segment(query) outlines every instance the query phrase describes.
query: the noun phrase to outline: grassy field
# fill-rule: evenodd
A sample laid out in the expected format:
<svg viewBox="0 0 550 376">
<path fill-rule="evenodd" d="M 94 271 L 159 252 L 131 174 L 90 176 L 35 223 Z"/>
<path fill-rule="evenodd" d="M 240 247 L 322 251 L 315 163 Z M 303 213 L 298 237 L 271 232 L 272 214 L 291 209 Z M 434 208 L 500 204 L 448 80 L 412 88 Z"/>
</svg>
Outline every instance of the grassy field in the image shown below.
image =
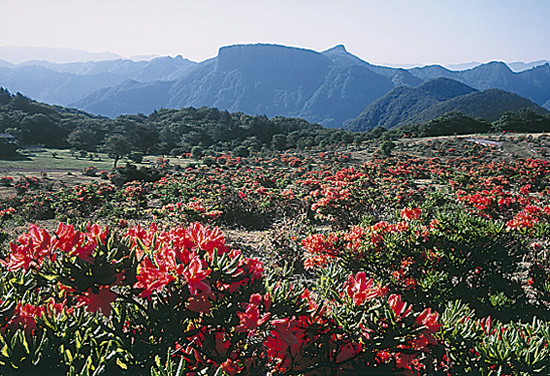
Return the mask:
<svg viewBox="0 0 550 376">
<path fill-rule="evenodd" d="M 81 156 L 66 149 L 62 149 L 40 148 L 41 149 L 23 149 L 18 151 L 27 158 L 20 160 L 0 160 L 0 173 L 12 171 L 53 171 L 57 170 L 80 171 L 93 165 L 100 170 L 110 170 L 113 166 L 114 160 L 104 153 L 89 153 L 88 156 Z M 147 166 L 153 163 L 159 156 L 146 156 L 138 166 Z M 189 161 L 175 157 L 169 157 L 170 163 L 174 165 L 178 165 L 182 166 L 186 165 Z M 117 165 L 122 166 L 129 160 L 121 159 Z"/>
<path fill-rule="evenodd" d="M 83 157 L 77 156 L 77 154 L 72 155 L 71 150 L 40 148 L 42 149 L 24 149 L 19 151 L 27 158 L 22 160 L 0 160 L 0 170 L 17 170 L 17 169 L 42 171 L 40 170 L 55 170 L 59 169 L 66 170 L 81 170 L 93 165 L 99 169 L 111 169 L 114 161 L 105 154 L 99 153 L 93 153 L 97 158 Z"/>
<path fill-rule="evenodd" d="M 103 153 L 95 153 L 82 156 L 65 149 L 38 148 L 36 149 L 20 149 L 19 152 L 27 158 L 19 160 L 0 160 L 0 177 L 10 176 L 17 181 L 26 176 L 38 177 L 51 184 L 54 189 L 62 185 L 73 186 L 79 184 L 87 184 L 101 180 L 100 176 L 86 176 L 81 172 L 92 165 L 99 170 L 111 171 L 115 160 Z M 170 165 L 184 167 L 193 162 L 193 160 L 169 157 Z M 0 198 L 12 197 L 16 195 L 15 187 L 0 187 Z M 136 166 L 141 167 L 151 166 L 160 156 L 147 156 Z M 118 162 L 118 166 L 124 166 L 129 160 L 122 159 Z"/>
</svg>

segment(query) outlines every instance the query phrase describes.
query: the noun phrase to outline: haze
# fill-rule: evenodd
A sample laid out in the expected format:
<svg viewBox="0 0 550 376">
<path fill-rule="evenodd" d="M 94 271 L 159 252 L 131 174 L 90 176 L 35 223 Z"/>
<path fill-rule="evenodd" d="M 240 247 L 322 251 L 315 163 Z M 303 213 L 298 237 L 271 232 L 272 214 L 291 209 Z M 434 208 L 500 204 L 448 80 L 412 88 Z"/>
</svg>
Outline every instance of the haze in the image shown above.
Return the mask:
<svg viewBox="0 0 550 376">
<path fill-rule="evenodd" d="M 238 1 L 216 0 L 115 0 L 22 0 L 14 1 L 2 0 L 2 22 L 4 31 L 0 39 L 0 46 L 23 46 L 69 48 L 98 52 L 110 52 L 128 57 L 138 55 L 181 55 L 195 61 L 200 61 L 216 55 L 220 46 L 241 43 L 274 43 L 319 50 L 323 50 L 342 43 L 351 52 L 372 63 L 397 65 L 416 64 L 449 64 L 473 61 L 531 61 L 550 58 L 550 24 L 548 20 L 550 0 L 467 0 L 463 1 L 431 0 L 404 1 L 326 0 L 309 1 L 301 0 L 242 0 Z M 0 59 L 10 60 L 8 56 L 0 56 Z"/>
</svg>

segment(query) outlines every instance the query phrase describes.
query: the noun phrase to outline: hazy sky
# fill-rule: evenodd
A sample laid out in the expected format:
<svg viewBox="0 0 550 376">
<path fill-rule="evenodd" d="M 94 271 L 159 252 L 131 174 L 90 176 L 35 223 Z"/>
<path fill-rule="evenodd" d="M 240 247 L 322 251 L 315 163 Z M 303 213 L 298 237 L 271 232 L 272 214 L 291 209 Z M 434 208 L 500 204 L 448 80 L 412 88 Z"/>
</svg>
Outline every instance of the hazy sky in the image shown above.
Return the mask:
<svg viewBox="0 0 550 376">
<path fill-rule="evenodd" d="M 550 0 L 269 0 L 0 0 L 2 31 L 0 35 L 0 46 L 64 47 L 94 51 L 110 51 L 125 56 L 153 54 L 174 56 L 180 54 L 192 60 L 199 61 L 215 56 L 220 46 L 241 43 L 267 42 L 308 48 L 320 51 L 341 43 L 351 52 L 370 62 L 392 64 L 418 63 L 423 64 L 437 63 L 442 64 L 492 60 L 515 61 L 530 61 L 550 58 Z"/>
</svg>

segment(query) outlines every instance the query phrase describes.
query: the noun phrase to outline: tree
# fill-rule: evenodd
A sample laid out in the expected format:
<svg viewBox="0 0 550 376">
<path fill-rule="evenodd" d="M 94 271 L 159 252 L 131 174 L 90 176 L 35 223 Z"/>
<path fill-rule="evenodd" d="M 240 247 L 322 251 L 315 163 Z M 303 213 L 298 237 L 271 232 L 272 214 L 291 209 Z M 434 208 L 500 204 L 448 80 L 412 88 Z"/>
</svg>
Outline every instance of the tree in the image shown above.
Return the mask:
<svg viewBox="0 0 550 376">
<path fill-rule="evenodd" d="M 249 153 L 249 149 L 242 145 L 239 145 L 233 149 L 233 154 L 239 157 L 248 157 L 250 152 Z"/>
<path fill-rule="evenodd" d="M 107 136 L 101 148 L 105 152 L 111 157 L 114 158 L 114 168 L 116 168 L 119 160 L 123 157 L 127 155 L 131 152 L 131 146 L 124 136 L 118 134 Z"/>
<path fill-rule="evenodd" d="M 287 136 L 283 134 L 274 134 L 272 138 L 272 145 L 273 149 L 278 150 L 280 151 L 285 149 L 287 145 Z"/>
<path fill-rule="evenodd" d="M 202 147 L 198 146 L 194 146 L 191 150 L 191 154 L 194 159 L 200 159 L 204 154 L 204 150 Z"/>
<path fill-rule="evenodd" d="M 394 142 L 390 140 L 387 140 L 383 142 L 380 147 L 381 152 L 386 156 L 391 156 L 392 152 L 392 151 L 395 147 L 396 146 Z"/>
<path fill-rule="evenodd" d="M 0 138 L 0 159 L 12 159 L 21 156 L 16 152 L 17 147 L 13 144 L 2 138 Z"/>
<path fill-rule="evenodd" d="M 91 129 L 87 127 L 78 127 L 70 133 L 67 137 L 67 141 L 70 146 L 80 150 L 91 151 L 96 151 L 97 141 L 96 133 Z"/>
</svg>

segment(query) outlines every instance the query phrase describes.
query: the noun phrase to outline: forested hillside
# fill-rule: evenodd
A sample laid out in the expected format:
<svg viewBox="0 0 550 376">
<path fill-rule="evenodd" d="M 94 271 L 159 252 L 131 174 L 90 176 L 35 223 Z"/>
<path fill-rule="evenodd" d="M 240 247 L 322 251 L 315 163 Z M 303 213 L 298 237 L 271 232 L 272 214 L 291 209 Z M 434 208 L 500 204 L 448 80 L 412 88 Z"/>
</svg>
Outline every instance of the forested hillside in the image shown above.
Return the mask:
<svg viewBox="0 0 550 376">
<path fill-rule="evenodd" d="M 252 116 L 241 113 L 231 113 L 213 108 L 203 108 L 160 109 L 147 116 L 142 114 L 121 116 L 111 119 L 57 106 L 52 106 L 34 101 L 20 94 L 11 95 L 6 89 L 0 89 L 0 132 L 14 135 L 19 145 L 43 145 L 48 147 L 71 148 L 93 152 L 101 150 L 122 156 L 135 152 L 143 154 L 172 154 L 177 155 L 190 152 L 202 153 L 208 150 L 233 151 L 240 155 L 248 155 L 249 151 L 271 150 L 284 150 L 294 147 L 305 148 L 315 146 L 327 146 L 353 142 L 355 137 L 362 137 L 342 130 L 330 130 L 316 124 L 311 124 L 302 119 L 279 117 Z"/>
<path fill-rule="evenodd" d="M 527 99 L 512 93 L 497 89 L 489 89 L 478 91 L 460 82 L 447 78 L 438 78 L 427 82 L 416 88 L 402 86 L 394 89 L 370 105 L 357 117 L 344 124 L 344 129 L 355 131 L 366 131 L 378 127 L 391 128 L 402 125 L 425 123 L 451 112 L 459 112 L 470 117 L 479 118 L 490 122 L 499 119 L 505 112 L 516 112 L 524 108 L 529 108 L 538 113 L 544 114 L 549 112 Z"/>
</svg>

